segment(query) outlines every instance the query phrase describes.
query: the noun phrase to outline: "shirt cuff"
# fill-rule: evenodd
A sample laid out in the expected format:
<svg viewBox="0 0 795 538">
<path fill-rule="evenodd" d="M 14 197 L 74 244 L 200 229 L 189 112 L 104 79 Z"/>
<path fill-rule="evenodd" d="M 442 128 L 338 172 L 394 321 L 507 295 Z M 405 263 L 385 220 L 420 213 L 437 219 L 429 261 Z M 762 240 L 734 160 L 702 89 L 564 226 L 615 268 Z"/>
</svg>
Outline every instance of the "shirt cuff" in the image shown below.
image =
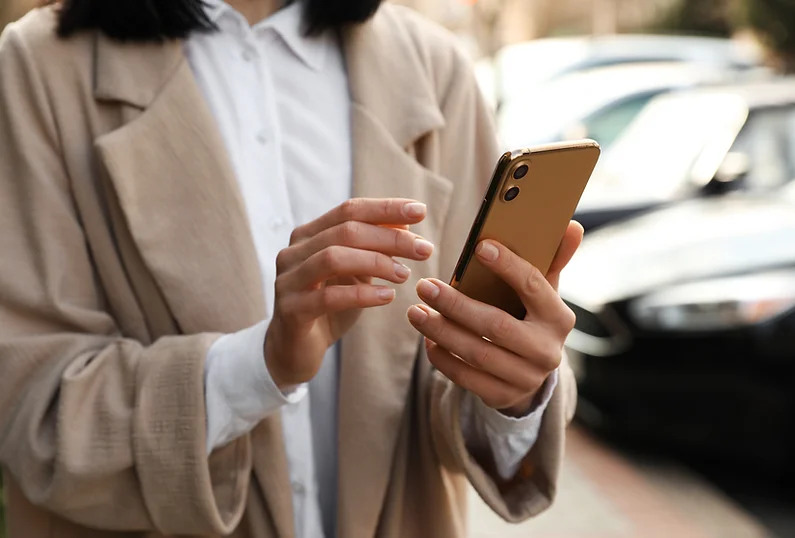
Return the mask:
<svg viewBox="0 0 795 538">
<path fill-rule="evenodd" d="M 470 393 L 462 400 L 462 423 L 468 446 L 482 446 L 487 443 L 492 454 L 499 476 L 504 480 L 510 480 L 519 469 L 521 462 L 534 446 L 538 438 L 544 414 L 558 383 L 559 373 L 556 369 L 547 379 L 542 388 L 539 403 L 525 416 L 518 418 L 510 417 L 486 405 L 481 399 Z"/>
<path fill-rule="evenodd" d="M 207 430 L 206 445 L 208 454 L 214 450 L 251 431 L 259 422 L 285 405 L 296 403 L 307 394 L 307 385 L 301 385 L 284 392 L 277 387 L 267 368 L 263 352 L 268 323 L 265 321 L 239 332 L 222 336 L 209 349 L 205 364 L 205 399 L 207 419 Z"/>
</svg>

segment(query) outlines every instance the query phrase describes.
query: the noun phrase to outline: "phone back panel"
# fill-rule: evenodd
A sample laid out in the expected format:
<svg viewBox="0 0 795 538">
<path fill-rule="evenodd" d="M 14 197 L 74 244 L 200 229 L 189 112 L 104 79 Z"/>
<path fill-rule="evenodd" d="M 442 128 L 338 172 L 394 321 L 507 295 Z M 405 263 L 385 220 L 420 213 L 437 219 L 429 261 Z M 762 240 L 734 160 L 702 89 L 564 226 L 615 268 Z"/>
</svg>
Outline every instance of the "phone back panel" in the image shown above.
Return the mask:
<svg viewBox="0 0 795 538">
<path fill-rule="evenodd" d="M 480 211 L 475 221 L 451 282 L 452 286 L 468 296 L 502 309 L 519 318 L 524 318 L 525 308 L 514 290 L 481 264 L 474 255 L 474 249 L 481 240 L 490 239 L 498 241 L 546 274 L 552 262 L 589 179 L 597 163 L 600 153 L 599 145 L 590 139 L 579 142 L 558 144 L 507 153 L 500 159 Z M 514 179 L 514 172 L 525 164 L 529 168 L 524 178 Z M 514 187 L 519 187 L 519 193 L 514 200 L 506 200 L 506 193 Z"/>
</svg>

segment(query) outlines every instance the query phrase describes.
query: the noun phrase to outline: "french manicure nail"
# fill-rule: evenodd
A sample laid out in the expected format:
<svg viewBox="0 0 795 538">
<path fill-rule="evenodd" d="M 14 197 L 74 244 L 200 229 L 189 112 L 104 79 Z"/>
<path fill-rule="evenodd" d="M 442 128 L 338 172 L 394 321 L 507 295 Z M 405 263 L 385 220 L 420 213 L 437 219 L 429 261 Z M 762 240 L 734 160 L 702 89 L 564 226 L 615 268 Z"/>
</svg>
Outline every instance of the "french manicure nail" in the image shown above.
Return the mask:
<svg viewBox="0 0 795 538">
<path fill-rule="evenodd" d="M 426 213 L 427 209 L 425 204 L 414 202 L 416 203 L 408 203 L 404 205 L 402 210 L 404 215 L 409 218 L 416 218 L 424 216 Z"/>
<path fill-rule="evenodd" d="M 428 318 L 428 314 L 424 310 L 417 306 L 411 306 L 408 311 L 408 317 L 411 322 L 416 325 L 420 325 L 424 323 Z"/>
<path fill-rule="evenodd" d="M 406 266 L 396 262 L 394 266 L 395 275 L 402 279 L 408 279 L 411 274 L 411 270 Z"/>
<path fill-rule="evenodd" d="M 420 295 L 425 298 L 436 299 L 439 295 L 441 290 L 436 284 L 426 279 L 419 280 L 419 282 L 417 287 Z"/>
<path fill-rule="evenodd" d="M 414 243 L 415 252 L 422 256 L 430 256 L 433 252 L 434 248 L 433 244 L 423 239 L 417 238 Z"/>
<path fill-rule="evenodd" d="M 499 253 L 498 249 L 492 244 L 488 242 L 481 242 L 478 246 L 476 250 L 477 255 L 483 259 L 490 262 L 494 262 L 498 259 Z"/>
</svg>

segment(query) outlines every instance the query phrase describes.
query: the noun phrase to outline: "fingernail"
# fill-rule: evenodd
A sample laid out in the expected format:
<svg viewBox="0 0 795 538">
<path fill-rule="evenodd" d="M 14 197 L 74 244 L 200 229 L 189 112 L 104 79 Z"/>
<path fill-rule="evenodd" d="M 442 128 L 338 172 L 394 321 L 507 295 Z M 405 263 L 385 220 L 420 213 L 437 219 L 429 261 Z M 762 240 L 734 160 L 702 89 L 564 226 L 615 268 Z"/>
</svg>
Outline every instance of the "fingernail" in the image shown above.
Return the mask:
<svg viewBox="0 0 795 538">
<path fill-rule="evenodd" d="M 417 306 L 411 306 L 408 311 L 408 317 L 411 322 L 415 325 L 421 325 L 427 320 L 428 316 L 427 312 Z"/>
<path fill-rule="evenodd" d="M 434 248 L 433 244 L 423 239 L 417 238 L 414 243 L 415 252 L 422 256 L 430 256 L 433 252 Z"/>
<path fill-rule="evenodd" d="M 394 266 L 395 275 L 402 279 L 408 279 L 411 274 L 411 270 L 406 266 L 399 263 L 395 263 Z"/>
<path fill-rule="evenodd" d="M 425 279 L 423 279 L 418 282 L 417 288 L 420 296 L 424 298 L 435 299 L 439 296 L 441 290 L 437 285 L 430 281 Z"/>
<path fill-rule="evenodd" d="M 490 262 L 493 262 L 497 260 L 499 256 L 499 252 L 497 248 L 492 244 L 484 241 L 479 244 L 475 252 L 483 259 Z"/>
<path fill-rule="evenodd" d="M 419 203 L 408 203 L 403 206 L 403 213 L 405 217 L 412 218 L 416 218 L 424 216 L 426 214 L 427 208 L 425 204 Z"/>
<path fill-rule="evenodd" d="M 377 297 L 382 300 L 387 301 L 391 301 L 395 296 L 395 290 L 388 288 L 379 288 L 377 291 Z"/>
</svg>

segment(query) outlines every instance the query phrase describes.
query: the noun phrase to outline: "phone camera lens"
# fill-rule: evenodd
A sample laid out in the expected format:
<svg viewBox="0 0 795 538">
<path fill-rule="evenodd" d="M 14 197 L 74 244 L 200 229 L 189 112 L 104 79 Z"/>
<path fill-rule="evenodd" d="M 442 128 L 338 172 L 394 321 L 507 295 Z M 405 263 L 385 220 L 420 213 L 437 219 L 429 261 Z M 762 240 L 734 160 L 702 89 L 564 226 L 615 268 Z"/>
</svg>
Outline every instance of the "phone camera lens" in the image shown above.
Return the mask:
<svg viewBox="0 0 795 538">
<path fill-rule="evenodd" d="M 519 187 L 514 186 L 507 190 L 504 195 L 504 200 L 508 202 L 512 201 L 518 197 L 520 191 Z"/>
<path fill-rule="evenodd" d="M 529 169 L 528 165 L 524 164 L 520 166 L 515 170 L 513 175 L 514 179 L 518 180 L 524 178 L 527 174 L 529 170 Z"/>
</svg>

